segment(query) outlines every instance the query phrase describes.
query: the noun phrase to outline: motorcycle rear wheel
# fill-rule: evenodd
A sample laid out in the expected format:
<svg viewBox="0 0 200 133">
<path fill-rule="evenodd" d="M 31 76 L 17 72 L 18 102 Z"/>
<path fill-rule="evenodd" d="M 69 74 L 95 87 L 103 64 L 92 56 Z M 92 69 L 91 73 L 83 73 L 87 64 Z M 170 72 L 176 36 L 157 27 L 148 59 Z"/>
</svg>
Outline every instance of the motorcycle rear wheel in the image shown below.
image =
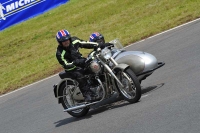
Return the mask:
<svg viewBox="0 0 200 133">
<path fill-rule="evenodd" d="M 60 91 L 61 91 L 63 97 L 61 99 L 61 103 L 64 109 L 70 108 L 71 107 L 76 106 L 80 103 L 79 102 L 73 99 L 69 99 L 70 96 L 68 94 L 67 89 L 69 89 L 69 87 L 73 87 L 74 86 L 72 82 L 71 84 L 69 81 L 68 85 L 67 87 L 65 83 L 61 85 Z M 68 113 L 74 117 L 79 117 L 77 118 L 85 116 L 88 112 L 90 108 L 89 107 L 85 107 L 85 108 L 78 109 L 73 111 L 68 111 Z"/>
<path fill-rule="evenodd" d="M 128 101 L 130 103 L 135 103 L 139 101 L 141 97 L 141 87 L 139 81 L 133 71 L 129 68 L 124 71 L 118 71 L 116 75 L 121 82 L 124 86 L 123 88 L 121 87 L 119 83 L 115 80 L 116 86 L 121 95 L 123 96 L 124 100 Z M 127 79 L 128 78 L 130 79 Z"/>
</svg>

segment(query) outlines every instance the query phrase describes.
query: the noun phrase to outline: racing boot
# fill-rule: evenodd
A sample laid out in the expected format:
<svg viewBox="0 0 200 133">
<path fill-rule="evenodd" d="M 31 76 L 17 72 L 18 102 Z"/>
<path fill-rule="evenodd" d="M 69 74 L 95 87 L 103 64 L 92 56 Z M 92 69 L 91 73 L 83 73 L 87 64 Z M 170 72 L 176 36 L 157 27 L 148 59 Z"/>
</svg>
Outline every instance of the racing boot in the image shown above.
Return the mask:
<svg viewBox="0 0 200 133">
<path fill-rule="evenodd" d="M 83 97 L 84 97 L 86 102 L 90 102 L 93 100 L 91 99 L 95 99 L 92 97 L 95 97 L 95 93 L 90 90 L 90 84 L 88 83 L 86 78 L 82 77 L 78 78 L 77 80 L 79 83 L 79 87 L 83 95 Z"/>
</svg>

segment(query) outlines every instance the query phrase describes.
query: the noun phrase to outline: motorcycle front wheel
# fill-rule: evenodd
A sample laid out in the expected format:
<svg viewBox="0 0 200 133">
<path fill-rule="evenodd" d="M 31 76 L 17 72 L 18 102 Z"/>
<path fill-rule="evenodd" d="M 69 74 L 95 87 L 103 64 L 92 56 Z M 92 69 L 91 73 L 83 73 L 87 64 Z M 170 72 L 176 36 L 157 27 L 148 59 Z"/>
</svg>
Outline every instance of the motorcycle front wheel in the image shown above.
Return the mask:
<svg viewBox="0 0 200 133">
<path fill-rule="evenodd" d="M 72 82 L 68 82 L 67 85 L 67 87 L 65 83 L 62 84 L 60 90 L 62 94 L 63 97 L 61 99 L 61 101 L 60 101 L 64 109 L 65 109 L 76 106 L 80 105 L 82 103 L 79 101 L 77 101 L 71 97 L 70 93 L 73 93 L 73 87 L 75 87 L 75 86 Z M 78 109 L 73 111 L 68 111 L 68 113 L 74 117 L 81 117 L 85 116 L 88 112 L 90 108 L 89 107 L 85 107 L 85 108 Z"/>
<path fill-rule="evenodd" d="M 124 71 L 121 71 L 121 70 L 116 73 L 117 78 L 120 80 L 124 87 L 122 87 L 115 79 L 116 86 L 121 95 L 123 96 L 124 100 L 128 101 L 130 103 L 134 103 L 139 101 L 141 97 L 141 87 L 139 81 L 133 71 L 129 68 Z"/>
</svg>

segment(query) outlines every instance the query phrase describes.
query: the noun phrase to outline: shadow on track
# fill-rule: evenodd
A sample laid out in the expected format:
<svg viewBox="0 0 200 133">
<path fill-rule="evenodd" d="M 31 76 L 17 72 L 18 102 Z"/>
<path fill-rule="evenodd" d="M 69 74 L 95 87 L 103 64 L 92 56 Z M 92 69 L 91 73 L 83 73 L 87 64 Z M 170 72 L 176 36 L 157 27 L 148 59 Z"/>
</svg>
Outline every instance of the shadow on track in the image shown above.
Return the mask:
<svg viewBox="0 0 200 133">
<path fill-rule="evenodd" d="M 114 96 L 110 98 L 105 100 L 100 103 L 96 104 L 97 105 L 92 106 L 89 112 L 86 116 L 79 118 L 72 117 L 61 120 L 54 123 L 55 125 L 55 127 L 59 127 L 65 125 L 69 123 L 72 123 L 77 121 L 81 121 L 83 119 L 88 119 L 92 117 L 92 116 L 103 112 L 108 110 L 117 108 L 129 105 L 132 105 L 126 101 L 123 100 L 122 97 L 118 97 Z M 162 87 L 163 85 L 164 87 L 164 83 L 160 83 L 162 84 L 159 84 L 151 86 L 146 87 L 142 87 L 142 95 L 149 93 L 158 89 Z"/>
<path fill-rule="evenodd" d="M 162 84 L 159 84 L 151 86 L 145 87 L 141 87 L 142 89 L 142 93 L 143 95 L 149 93 L 158 89 L 162 87 L 163 85 L 164 87 L 164 83 L 160 83 Z"/>
</svg>

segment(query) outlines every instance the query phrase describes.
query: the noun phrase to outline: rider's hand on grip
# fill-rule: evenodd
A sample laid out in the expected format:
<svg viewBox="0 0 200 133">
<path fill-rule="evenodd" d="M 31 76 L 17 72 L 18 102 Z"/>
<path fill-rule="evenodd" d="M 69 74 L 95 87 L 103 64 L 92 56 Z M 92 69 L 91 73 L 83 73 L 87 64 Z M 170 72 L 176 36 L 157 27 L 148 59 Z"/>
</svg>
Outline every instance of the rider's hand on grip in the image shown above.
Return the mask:
<svg viewBox="0 0 200 133">
<path fill-rule="evenodd" d="M 107 47 L 111 47 L 109 48 L 114 47 L 114 44 L 110 43 L 109 43 L 105 43 L 106 48 Z"/>
<path fill-rule="evenodd" d="M 73 62 L 74 65 L 84 65 L 85 63 L 85 59 L 84 58 L 82 59 L 75 59 Z"/>
<path fill-rule="evenodd" d="M 105 43 L 103 44 L 99 44 L 99 46 L 102 50 L 103 49 L 106 47 L 111 47 L 109 48 L 114 47 L 114 44 L 109 43 Z"/>
<path fill-rule="evenodd" d="M 98 47 L 99 48 L 98 44 L 97 46 L 94 46 L 94 51 L 97 51 Z"/>
<path fill-rule="evenodd" d="M 85 64 L 87 64 L 91 62 L 92 60 L 92 58 L 87 58 L 89 59 L 85 60 Z"/>
<path fill-rule="evenodd" d="M 104 49 L 106 47 L 110 47 L 108 48 L 114 47 L 114 44 L 108 43 L 99 43 L 99 45 L 95 47 L 94 46 L 94 51 L 97 51 L 98 48 Z"/>
</svg>

